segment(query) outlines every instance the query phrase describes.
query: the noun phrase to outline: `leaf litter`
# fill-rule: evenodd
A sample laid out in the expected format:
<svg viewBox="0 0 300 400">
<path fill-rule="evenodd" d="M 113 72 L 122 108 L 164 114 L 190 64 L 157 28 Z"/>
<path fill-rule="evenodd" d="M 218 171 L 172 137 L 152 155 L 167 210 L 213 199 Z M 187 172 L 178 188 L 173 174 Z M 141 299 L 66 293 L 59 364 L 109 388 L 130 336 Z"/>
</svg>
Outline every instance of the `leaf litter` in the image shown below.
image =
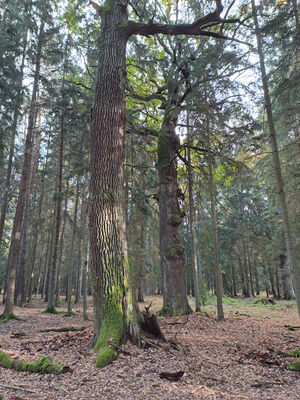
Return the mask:
<svg viewBox="0 0 300 400">
<path fill-rule="evenodd" d="M 243 309 L 225 306 L 225 322 L 218 322 L 216 317 L 195 313 L 187 317 L 166 318 L 160 321 L 164 333 L 169 342 L 167 344 L 152 338 L 146 339 L 142 348 L 138 348 L 129 343 L 123 346 L 117 360 L 102 370 L 95 368 L 96 353 L 88 347 L 93 335 L 93 321 L 83 321 L 79 306 L 74 306 L 75 314 L 67 319 L 62 312 L 57 315 L 43 314 L 44 303 L 36 300 L 31 307 L 20 308 L 16 307 L 15 313 L 26 321 L 11 320 L 5 324 L 0 324 L 0 349 L 15 358 L 33 361 L 47 355 L 66 368 L 65 373 L 60 375 L 47 375 L 22 373 L 0 367 L 0 392 L 5 400 L 19 399 L 28 400 L 88 400 L 92 399 L 115 400 L 156 400 L 233 399 L 268 400 L 300 400 L 300 372 L 287 370 L 287 364 L 294 360 L 286 357 L 285 353 L 300 347 L 300 330 L 290 331 L 283 324 L 298 325 L 298 319 L 295 307 L 283 307 L 280 313 L 270 317 L 249 314 L 249 307 Z M 180 371 L 184 372 L 178 381 L 167 380 L 160 377 L 166 374 L 175 374 Z M 57 329 L 70 326 L 80 330 L 61 332 L 40 332 L 53 328 Z M 92 312 L 91 303 L 88 310 L 91 318 Z"/>
</svg>

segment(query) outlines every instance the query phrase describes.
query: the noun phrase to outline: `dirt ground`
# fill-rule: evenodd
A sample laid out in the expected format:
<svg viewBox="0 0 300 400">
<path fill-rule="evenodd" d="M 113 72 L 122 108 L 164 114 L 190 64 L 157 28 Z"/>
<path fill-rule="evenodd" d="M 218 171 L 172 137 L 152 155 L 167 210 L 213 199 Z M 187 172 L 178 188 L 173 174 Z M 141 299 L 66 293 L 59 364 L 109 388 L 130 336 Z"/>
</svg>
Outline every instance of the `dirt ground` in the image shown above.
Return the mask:
<svg viewBox="0 0 300 400">
<path fill-rule="evenodd" d="M 16 358 L 32 361 L 48 355 L 56 362 L 71 368 L 72 372 L 56 375 L 47 375 L 24 373 L 0 368 L 0 392 L 5 400 L 53 399 L 57 400 L 70 399 L 75 400 L 84 399 L 169 400 L 218 399 L 295 400 L 300 399 L 300 373 L 287 370 L 287 364 L 295 359 L 286 357 L 284 353 L 300 347 L 300 329 L 292 331 L 283 325 L 300 326 L 295 304 L 291 302 L 282 302 L 276 305 L 253 307 L 246 303 L 241 302 L 237 305 L 225 305 L 225 322 L 217 322 L 214 306 L 205 306 L 206 314 L 193 314 L 188 317 L 168 318 L 160 321 L 162 328 L 169 341 L 177 343 L 177 347 L 149 339 L 150 347 L 140 349 L 128 343 L 123 347 L 130 355 L 121 353 L 115 362 L 100 371 L 95 366 L 95 352 L 87 347 L 93 334 L 92 309 L 89 305 L 89 321 L 83 321 L 80 306 L 74 307 L 75 315 L 71 317 L 64 317 L 65 305 L 59 310 L 63 312 L 57 315 L 42 314 L 45 304 L 36 299 L 31 307 L 20 308 L 16 307 L 15 313 L 26 321 L 10 321 L 5 324 L 0 324 L 0 348 Z M 85 330 L 76 332 L 42 332 L 40 330 L 67 326 L 85 327 Z M 159 373 L 185 371 L 183 376 L 177 383 L 160 378 Z M 151 310 L 156 311 L 161 307 L 161 298 L 153 297 Z M 142 308 L 152 299 L 148 298 Z M 0 314 L 4 309 L 0 307 Z"/>
</svg>

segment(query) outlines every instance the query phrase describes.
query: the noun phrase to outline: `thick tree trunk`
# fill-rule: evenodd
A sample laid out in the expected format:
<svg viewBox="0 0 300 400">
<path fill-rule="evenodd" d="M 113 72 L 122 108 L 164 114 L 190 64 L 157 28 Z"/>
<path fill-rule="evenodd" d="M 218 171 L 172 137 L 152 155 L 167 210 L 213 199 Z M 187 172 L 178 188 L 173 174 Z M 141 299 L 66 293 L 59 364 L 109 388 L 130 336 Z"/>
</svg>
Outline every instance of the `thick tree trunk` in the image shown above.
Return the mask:
<svg viewBox="0 0 300 400">
<path fill-rule="evenodd" d="M 292 233 L 288 211 L 284 186 L 284 183 L 281 170 L 281 165 L 279 156 L 276 131 L 273 116 L 272 107 L 269 90 L 267 75 L 265 66 L 263 48 L 261 35 L 257 16 L 257 12 L 254 0 L 251 0 L 253 16 L 254 20 L 260 65 L 262 80 L 265 103 L 268 121 L 270 140 L 272 151 L 274 170 L 275 177 L 277 182 L 278 194 L 282 216 L 285 239 L 289 263 L 290 265 L 297 304 L 299 317 L 300 317 L 300 265 L 297 259 L 295 243 Z"/>
<path fill-rule="evenodd" d="M 179 237 L 179 229 L 183 216 L 179 206 L 178 198 L 180 194 L 177 181 L 177 151 L 179 147 L 179 140 L 175 133 L 176 119 L 172 115 L 173 109 L 165 110 L 165 117 L 158 138 L 158 157 L 159 185 L 159 209 L 160 243 L 161 271 L 163 299 L 163 306 L 161 313 L 169 316 L 176 315 L 189 314 L 191 310 L 188 302 L 183 279 L 184 249 Z"/>
<path fill-rule="evenodd" d="M 11 253 L 8 266 L 7 294 L 3 316 L 6 318 L 13 313 L 14 303 L 14 296 L 16 272 L 18 260 L 20 254 L 21 236 L 22 224 L 25 204 L 30 174 L 32 146 L 32 136 L 34 127 L 36 102 L 38 87 L 40 73 L 41 53 L 44 31 L 44 21 L 42 21 L 40 26 L 36 59 L 34 80 L 32 96 L 30 106 L 28 127 L 24 152 L 24 162 L 23 166 L 15 215 L 12 232 L 11 243 Z"/>
<path fill-rule="evenodd" d="M 104 7 L 101 26 L 99 60 L 95 99 L 95 104 L 91 114 L 91 190 L 89 211 L 90 217 L 91 267 L 93 294 L 95 348 L 100 350 L 95 364 L 99 367 L 103 367 L 116 358 L 116 350 L 107 344 L 108 339 L 112 339 L 116 346 L 128 335 L 128 321 L 134 319 L 138 309 L 134 307 L 132 294 L 129 290 L 130 278 L 127 253 L 124 211 L 124 182 L 123 175 L 125 118 L 126 47 L 128 37 L 119 26 L 127 22 L 127 16 L 126 7 L 118 1 L 106 1 Z"/>
</svg>

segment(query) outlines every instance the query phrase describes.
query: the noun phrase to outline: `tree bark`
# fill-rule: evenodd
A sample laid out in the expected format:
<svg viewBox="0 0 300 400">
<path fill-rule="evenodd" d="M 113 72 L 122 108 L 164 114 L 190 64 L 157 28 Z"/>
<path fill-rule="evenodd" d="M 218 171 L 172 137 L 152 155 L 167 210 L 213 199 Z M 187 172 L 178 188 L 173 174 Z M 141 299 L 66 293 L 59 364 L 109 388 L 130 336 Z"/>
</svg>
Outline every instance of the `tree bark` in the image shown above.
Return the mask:
<svg viewBox="0 0 300 400">
<path fill-rule="evenodd" d="M 184 248 L 179 237 L 179 229 L 183 216 L 179 205 L 178 198 L 180 194 L 177 179 L 177 153 L 180 143 L 175 131 L 175 127 L 177 122 L 177 112 L 173 113 L 173 109 L 166 109 L 164 118 L 158 138 L 158 163 L 157 163 L 159 174 L 159 217 L 161 270 L 163 299 L 163 306 L 161 314 L 170 316 L 188 314 L 192 311 L 188 303 L 183 278 Z"/>
<path fill-rule="evenodd" d="M 214 258 L 214 262 L 216 279 L 216 286 L 217 306 L 217 310 L 218 320 L 224 320 L 224 315 L 222 299 L 222 274 L 220 262 L 219 257 L 219 248 L 217 227 L 216 204 L 216 191 L 215 187 L 214 174 L 212 154 L 210 142 L 210 134 L 211 133 L 207 132 L 208 156 L 209 178 L 209 188 L 211 208 L 211 219 L 213 235 Z"/>
<path fill-rule="evenodd" d="M 195 226 L 194 227 L 195 221 L 194 199 L 193 196 L 193 174 L 191 164 L 190 148 L 188 148 L 188 179 L 189 201 L 189 223 L 191 242 L 191 256 L 193 275 L 194 288 L 195 302 L 195 311 L 198 312 L 201 310 L 200 300 L 199 285 L 199 275 L 197 257 L 196 243 Z"/>
</svg>

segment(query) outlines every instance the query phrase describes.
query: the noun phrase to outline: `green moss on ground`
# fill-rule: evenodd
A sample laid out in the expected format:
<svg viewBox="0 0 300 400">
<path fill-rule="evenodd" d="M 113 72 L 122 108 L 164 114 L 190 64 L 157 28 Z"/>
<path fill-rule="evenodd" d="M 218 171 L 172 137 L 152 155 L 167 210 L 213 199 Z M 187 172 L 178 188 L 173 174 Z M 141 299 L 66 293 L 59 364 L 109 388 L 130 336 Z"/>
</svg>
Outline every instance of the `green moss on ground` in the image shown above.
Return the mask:
<svg viewBox="0 0 300 400">
<path fill-rule="evenodd" d="M 58 374 L 63 371 L 63 366 L 53 363 L 52 359 L 48 356 L 44 357 L 37 361 L 27 362 L 22 360 L 18 360 L 13 358 L 4 352 L 0 350 L 0 366 L 1 366 L 7 369 L 13 369 L 20 372 L 40 373 L 45 374 Z"/>
<path fill-rule="evenodd" d="M 22 321 L 22 319 L 18 317 L 13 313 L 10 313 L 6 315 L 4 314 L 3 313 L 0 317 L 0 321 L 3 323 L 5 323 L 9 321 L 9 320 L 13 320 Z"/>
<path fill-rule="evenodd" d="M 300 372 L 300 361 L 297 361 L 293 362 L 288 365 L 288 369 L 292 371 L 296 371 Z"/>
<path fill-rule="evenodd" d="M 285 353 L 286 356 L 291 357 L 300 357 L 300 348 L 296 349 L 295 351 L 291 352 L 289 352 Z"/>
<path fill-rule="evenodd" d="M 41 313 L 58 314 L 61 313 L 54 307 L 50 308 L 48 308 Z"/>
<path fill-rule="evenodd" d="M 260 298 L 256 299 L 253 303 L 253 304 L 258 305 L 274 305 L 276 304 L 275 300 L 274 300 L 270 298 Z"/>
<path fill-rule="evenodd" d="M 121 304 L 110 304 L 106 306 L 105 315 L 100 332 L 98 339 L 94 348 L 95 350 L 99 350 L 96 361 L 96 367 L 102 368 L 109 364 L 116 359 L 117 355 L 116 350 L 114 346 L 118 346 L 122 338 L 124 329 L 124 323 L 123 312 Z"/>
</svg>

